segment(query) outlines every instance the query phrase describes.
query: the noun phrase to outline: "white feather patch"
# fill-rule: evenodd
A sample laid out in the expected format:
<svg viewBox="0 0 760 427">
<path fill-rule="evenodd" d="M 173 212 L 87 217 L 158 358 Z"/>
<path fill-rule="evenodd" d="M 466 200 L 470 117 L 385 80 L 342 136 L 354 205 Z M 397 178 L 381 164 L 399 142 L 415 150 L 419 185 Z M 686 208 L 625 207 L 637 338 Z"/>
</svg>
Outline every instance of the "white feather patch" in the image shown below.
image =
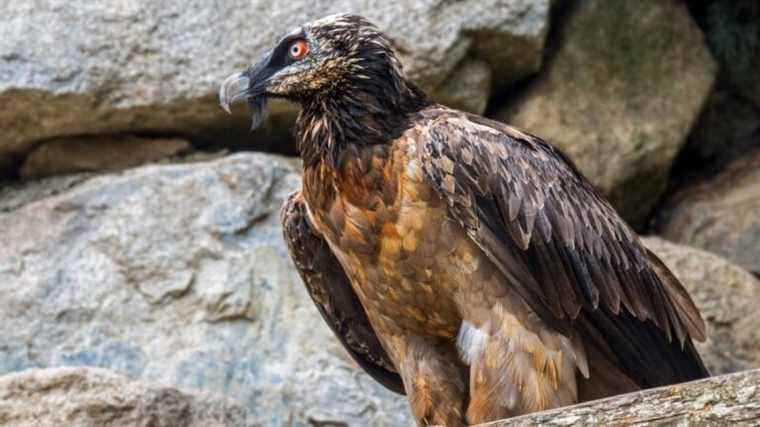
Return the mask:
<svg viewBox="0 0 760 427">
<path fill-rule="evenodd" d="M 457 338 L 457 346 L 461 358 L 466 364 L 470 365 L 472 361 L 481 356 L 484 350 L 489 338 L 487 331 L 487 324 L 480 328 L 477 328 L 468 321 L 463 321 L 460 327 Z"/>
</svg>

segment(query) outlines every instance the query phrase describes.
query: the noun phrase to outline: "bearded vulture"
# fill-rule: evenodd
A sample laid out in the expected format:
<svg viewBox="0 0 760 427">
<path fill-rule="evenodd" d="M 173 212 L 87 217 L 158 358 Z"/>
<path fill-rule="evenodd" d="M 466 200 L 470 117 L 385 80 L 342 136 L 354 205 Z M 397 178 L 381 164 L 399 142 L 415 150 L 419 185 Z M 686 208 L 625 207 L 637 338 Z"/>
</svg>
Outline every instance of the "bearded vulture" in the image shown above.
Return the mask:
<svg viewBox="0 0 760 427">
<path fill-rule="evenodd" d="M 705 324 L 686 290 L 659 258 L 644 247 L 638 237 L 560 150 L 533 135 L 501 123 L 436 104 L 406 77 L 387 37 L 363 17 L 343 13 L 311 22 L 293 30 L 251 67 L 224 80 L 219 103 L 227 110 L 236 100 L 249 103 L 254 128 L 261 123 L 268 98 L 284 98 L 301 106 L 295 132 L 303 167 L 302 189 L 291 195 L 282 209 L 284 235 L 297 270 L 322 316 L 354 360 L 379 383 L 407 396 L 418 424 L 462 425 L 480 423 L 631 391 L 697 379 L 708 374 L 691 340 L 705 340 Z"/>
</svg>

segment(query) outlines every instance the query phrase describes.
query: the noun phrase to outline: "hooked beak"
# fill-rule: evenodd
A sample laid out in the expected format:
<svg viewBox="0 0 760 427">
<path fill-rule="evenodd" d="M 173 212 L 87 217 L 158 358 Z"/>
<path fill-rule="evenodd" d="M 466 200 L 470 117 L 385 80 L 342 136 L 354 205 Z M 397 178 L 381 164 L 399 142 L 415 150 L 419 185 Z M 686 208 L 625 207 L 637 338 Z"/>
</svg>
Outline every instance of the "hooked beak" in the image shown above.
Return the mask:
<svg viewBox="0 0 760 427">
<path fill-rule="evenodd" d="M 250 79 L 243 73 L 236 73 L 224 79 L 219 91 L 219 102 L 221 107 L 229 114 L 231 114 L 230 105 L 240 100 L 247 99 L 249 95 Z"/>
<path fill-rule="evenodd" d="M 265 110 L 268 98 L 265 93 L 266 80 L 269 76 L 267 66 L 269 62 L 269 54 L 264 59 L 254 66 L 241 73 L 236 73 L 226 78 L 221 85 L 219 92 L 219 104 L 227 113 L 231 113 L 230 106 L 236 102 L 244 100 L 248 102 L 249 107 L 251 111 L 251 130 L 258 128 L 265 116 Z"/>
</svg>

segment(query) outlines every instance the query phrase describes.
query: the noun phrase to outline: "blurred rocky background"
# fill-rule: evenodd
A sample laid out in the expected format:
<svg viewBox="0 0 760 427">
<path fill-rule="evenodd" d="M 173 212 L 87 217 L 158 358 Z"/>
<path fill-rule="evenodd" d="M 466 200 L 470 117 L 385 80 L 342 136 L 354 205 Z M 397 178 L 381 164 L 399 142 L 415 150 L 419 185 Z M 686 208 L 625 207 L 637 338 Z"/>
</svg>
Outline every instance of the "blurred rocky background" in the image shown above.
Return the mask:
<svg viewBox="0 0 760 427">
<path fill-rule="evenodd" d="M 0 424 L 33 422 L 36 408 L 47 408 L 52 421 L 150 425 L 410 425 L 406 400 L 383 389 L 357 368 L 322 321 L 293 269 L 280 236 L 278 209 L 285 196 L 299 185 L 299 165 L 290 131 L 296 110 L 288 104 L 275 104 L 263 129 L 250 134 L 244 107 L 227 116 L 216 104 L 216 90 L 224 77 L 254 61 L 282 35 L 300 23 L 331 13 L 349 11 L 367 16 L 388 32 L 409 74 L 439 102 L 512 123 L 561 147 L 641 233 L 655 235 L 645 241 L 685 282 L 710 326 L 709 340 L 699 348 L 713 374 L 760 367 L 760 280 L 760 24 L 760 4 L 755 0 L 444 0 L 391 2 L 327 0 L 277 2 L 258 0 L 80 1 L 38 0 L 0 4 L 0 376 Z M 60 413 L 47 407 L 53 402 L 66 402 Z"/>
</svg>

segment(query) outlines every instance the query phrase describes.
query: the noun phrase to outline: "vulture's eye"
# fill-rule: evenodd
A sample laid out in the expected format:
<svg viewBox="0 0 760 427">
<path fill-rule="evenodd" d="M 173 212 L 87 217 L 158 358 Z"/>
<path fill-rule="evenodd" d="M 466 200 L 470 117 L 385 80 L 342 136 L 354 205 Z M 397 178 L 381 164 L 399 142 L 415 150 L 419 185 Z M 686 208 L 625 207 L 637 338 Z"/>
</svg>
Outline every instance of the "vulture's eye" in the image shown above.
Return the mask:
<svg viewBox="0 0 760 427">
<path fill-rule="evenodd" d="M 289 53 L 290 57 L 294 60 L 299 60 L 304 58 L 308 53 L 308 46 L 305 40 L 298 40 L 290 45 L 289 49 Z"/>
</svg>

